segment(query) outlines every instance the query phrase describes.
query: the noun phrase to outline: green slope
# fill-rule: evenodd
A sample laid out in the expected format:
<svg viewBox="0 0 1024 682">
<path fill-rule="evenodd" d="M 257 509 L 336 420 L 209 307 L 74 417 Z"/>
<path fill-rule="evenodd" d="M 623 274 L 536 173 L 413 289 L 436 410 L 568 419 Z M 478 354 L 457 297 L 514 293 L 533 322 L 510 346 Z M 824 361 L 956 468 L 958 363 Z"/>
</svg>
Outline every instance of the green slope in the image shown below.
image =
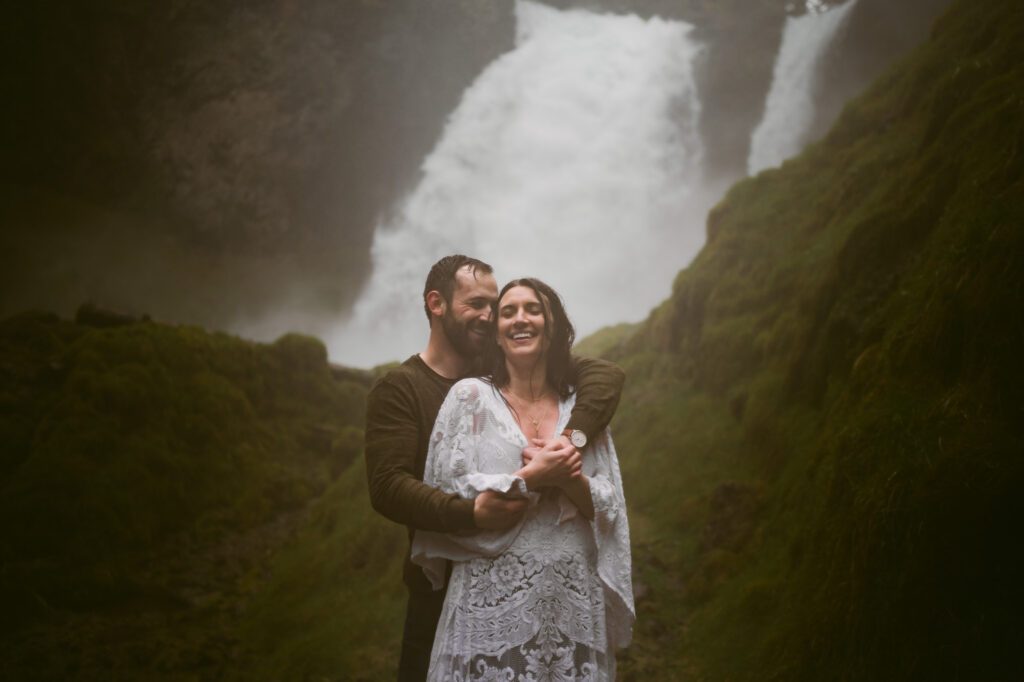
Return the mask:
<svg viewBox="0 0 1024 682">
<path fill-rule="evenodd" d="M 1015 539 L 1017 521 L 1024 516 L 1023 354 L 1024 344 L 1024 12 L 1017 1 L 984 2 L 958 2 L 937 22 L 930 40 L 847 106 L 830 134 L 795 160 L 736 185 L 708 217 L 709 244 L 675 282 L 672 295 L 621 349 L 608 353 L 625 367 L 631 380 L 615 425 L 633 519 L 638 573 L 646 596 L 640 601 L 637 644 L 623 658 L 626 679 L 831 680 L 1006 679 L 1024 640 L 1022 587 L 1024 556 Z"/>
<path fill-rule="evenodd" d="M 10 679 L 179 679 L 187 673 L 214 680 L 246 654 L 238 631 L 251 596 L 260 592 L 268 579 L 269 561 L 308 521 L 310 501 L 320 497 L 360 453 L 366 382 L 357 372 L 331 371 L 322 342 L 288 334 L 270 346 L 198 329 L 143 322 L 105 328 L 67 322 L 50 315 L 29 313 L 0 322 L 0 439 L 4 444 L 0 472 L 0 589 L 3 641 L 0 647 L 0 677 Z"/>
</svg>

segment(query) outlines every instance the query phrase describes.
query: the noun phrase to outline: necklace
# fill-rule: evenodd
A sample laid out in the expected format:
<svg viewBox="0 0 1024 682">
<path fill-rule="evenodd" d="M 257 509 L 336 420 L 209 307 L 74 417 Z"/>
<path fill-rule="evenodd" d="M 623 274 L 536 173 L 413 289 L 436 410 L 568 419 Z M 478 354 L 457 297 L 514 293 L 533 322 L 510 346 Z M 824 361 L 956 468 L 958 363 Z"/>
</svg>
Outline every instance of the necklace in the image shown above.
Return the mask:
<svg viewBox="0 0 1024 682">
<path fill-rule="evenodd" d="M 535 435 L 536 438 L 539 438 L 539 420 L 533 415 L 528 415 L 531 422 L 534 427 Z"/>
<path fill-rule="evenodd" d="M 546 397 L 546 391 L 542 391 L 538 397 L 531 399 L 524 399 L 509 390 L 507 393 L 507 398 L 514 399 L 518 403 L 521 409 L 526 415 L 533 427 L 535 432 L 535 438 L 540 438 L 539 427 L 542 414 L 539 417 L 535 412 L 527 411 L 527 404 L 531 407 L 538 403 Z M 520 409 L 512 409 L 513 416 L 521 429 L 524 428 L 523 424 L 519 416 Z"/>
</svg>

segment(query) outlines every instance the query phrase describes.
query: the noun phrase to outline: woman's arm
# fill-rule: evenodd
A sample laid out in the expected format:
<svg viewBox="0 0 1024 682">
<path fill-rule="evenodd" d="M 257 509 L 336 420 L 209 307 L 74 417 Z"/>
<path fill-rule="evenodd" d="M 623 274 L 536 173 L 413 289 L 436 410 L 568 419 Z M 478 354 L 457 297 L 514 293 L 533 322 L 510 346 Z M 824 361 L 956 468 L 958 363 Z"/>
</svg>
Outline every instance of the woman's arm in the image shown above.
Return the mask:
<svg viewBox="0 0 1024 682">
<path fill-rule="evenodd" d="M 635 617 L 631 578 L 631 558 L 628 523 L 620 470 L 610 434 L 606 430 L 588 444 L 584 469 L 589 483 L 590 523 L 598 555 L 598 575 L 608 589 L 607 621 L 609 639 L 617 646 L 627 646 L 631 638 L 631 626 Z M 579 512 L 585 514 L 587 510 L 574 499 Z"/>
<path fill-rule="evenodd" d="M 480 387 L 476 380 L 462 380 L 452 388 L 439 411 L 429 446 L 423 481 L 447 493 L 453 493 L 475 504 L 490 499 L 495 502 L 504 498 L 513 508 L 514 524 L 496 524 L 495 529 L 480 529 L 473 533 L 445 533 L 417 530 L 414 535 L 411 556 L 413 563 L 419 564 L 437 590 L 444 585 L 447 560 L 461 561 L 480 556 L 495 556 L 508 548 L 521 529 L 528 491 L 522 480 L 512 473 L 486 473 L 480 469 L 479 453 L 488 441 L 499 437 L 488 424 L 489 420 Z"/>
</svg>

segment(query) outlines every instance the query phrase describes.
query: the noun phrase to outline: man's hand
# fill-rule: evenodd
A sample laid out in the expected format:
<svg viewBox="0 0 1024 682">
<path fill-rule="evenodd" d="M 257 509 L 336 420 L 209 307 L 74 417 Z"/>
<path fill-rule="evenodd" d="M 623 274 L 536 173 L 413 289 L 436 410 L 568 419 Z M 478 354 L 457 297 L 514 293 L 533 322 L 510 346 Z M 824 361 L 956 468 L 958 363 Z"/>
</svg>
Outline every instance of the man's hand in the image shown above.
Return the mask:
<svg viewBox="0 0 1024 682">
<path fill-rule="evenodd" d="M 565 436 L 559 436 L 553 439 L 531 439 L 532 446 L 523 450 L 524 468 L 532 473 L 527 484 L 534 488 L 549 486 L 562 487 L 581 475 L 582 457 L 578 451 Z"/>
<path fill-rule="evenodd" d="M 491 490 L 485 490 L 476 497 L 474 503 L 474 521 L 478 529 L 491 530 L 504 530 L 516 524 L 521 518 L 527 507 L 527 500 L 520 497 L 509 497 L 502 493 Z"/>
</svg>

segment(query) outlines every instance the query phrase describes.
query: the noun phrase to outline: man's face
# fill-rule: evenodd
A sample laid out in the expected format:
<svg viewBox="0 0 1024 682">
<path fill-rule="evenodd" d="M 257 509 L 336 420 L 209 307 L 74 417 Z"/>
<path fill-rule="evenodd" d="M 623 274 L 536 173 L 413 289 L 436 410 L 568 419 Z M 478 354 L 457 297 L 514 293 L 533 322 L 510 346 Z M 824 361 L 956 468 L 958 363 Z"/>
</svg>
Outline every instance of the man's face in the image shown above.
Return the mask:
<svg viewBox="0 0 1024 682">
<path fill-rule="evenodd" d="M 462 356 L 469 358 L 479 356 L 491 332 L 491 324 L 493 309 L 497 301 L 498 289 L 495 278 L 491 275 L 480 272 L 474 273 L 470 266 L 464 266 L 457 273 L 451 302 L 441 320 L 444 333 L 454 349 Z"/>
</svg>

